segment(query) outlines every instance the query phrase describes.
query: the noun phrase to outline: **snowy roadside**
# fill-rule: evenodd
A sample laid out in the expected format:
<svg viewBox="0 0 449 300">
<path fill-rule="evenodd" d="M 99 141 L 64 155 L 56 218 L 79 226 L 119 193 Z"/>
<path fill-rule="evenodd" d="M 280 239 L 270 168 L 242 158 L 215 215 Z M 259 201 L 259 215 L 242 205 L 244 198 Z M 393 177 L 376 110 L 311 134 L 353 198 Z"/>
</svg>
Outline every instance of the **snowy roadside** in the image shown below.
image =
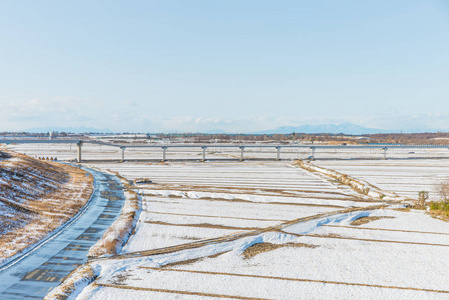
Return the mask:
<svg viewBox="0 0 449 300">
<path fill-rule="evenodd" d="M 95 279 L 100 273 L 100 266 L 98 265 L 92 266 L 90 264 L 81 266 L 73 271 L 62 284 L 51 290 L 43 299 L 46 300 L 73 299 L 86 287 L 95 280 Z"/>
<path fill-rule="evenodd" d="M 141 199 L 137 193 L 128 188 L 129 184 L 128 180 L 118 176 L 126 188 L 125 195 L 126 199 L 120 215 L 97 243 L 91 247 L 87 255 L 89 258 L 111 256 L 118 253 L 127 242 L 133 231 L 139 218 L 141 205 L 140 206 Z M 73 299 L 87 286 L 94 281 L 101 271 L 100 265 L 87 263 L 74 270 L 66 279 L 63 283 L 49 292 L 44 299 Z M 103 172 L 118 175 L 112 172 L 101 170 Z"/>
<path fill-rule="evenodd" d="M 364 195 L 382 200 L 397 201 L 408 200 L 404 197 L 401 197 L 394 193 L 382 190 L 369 183 L 359 179 L 354 178 L 345 174 L 340 173 L 334 170 L 324 168 L 302 160 L 298 160 L 292 165 L 298 166 L 306 170 L 313 172 L 317 172 L 321 174 L 332 178 L 342 183 L 351 187 L 359 193 Z"/>
<path fill-rule="evenodd" d="M 140 200 L 138 194 L 134 191 L 128 190 L 124 192 L 126 199 L 120 215 L 117 219 L 105 233 L 101 239 L 96 244 L 92 246 L 87 255 L 89 258 L 96 257 L 110 256 L 118 253 L 129 238 L 136 225 L 140 212 Z"/>
</svg>

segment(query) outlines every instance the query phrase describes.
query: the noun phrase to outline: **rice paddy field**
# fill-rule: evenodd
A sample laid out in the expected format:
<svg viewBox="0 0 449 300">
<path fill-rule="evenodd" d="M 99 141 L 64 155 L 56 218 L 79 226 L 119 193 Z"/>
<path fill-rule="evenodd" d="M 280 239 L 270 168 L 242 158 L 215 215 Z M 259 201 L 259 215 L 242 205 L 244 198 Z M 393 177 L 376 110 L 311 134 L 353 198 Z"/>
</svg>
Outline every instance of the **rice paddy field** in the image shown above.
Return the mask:
<svg viewBox="0 0 449 300">
<path fill-rule="evenodd" d="M 372 161 L 368 160 L 354 161 L 318 161 L 314 162 L 316 165 L 334 170 L 358 178 L 365 180 L 378 187 L 387 190 L 391 190 L 402 196 L 417 199 L 419 191 L 429 191 L 429 200 L 437 201 L 439 197 L 436 191 L 437 185 L 441 182 L 449 179 L 449 160 L 445 159 L 423 159 L 421 160 L 388 160 Z"/>
<path fill-rule="evenodd" d="M 13 150 L 16 149 L 31 156 L 56 157 L 60 160 L 76 160 L 78 147 L 74 144 L 53 144 L 50 146 L 47 144 L 13 144 L 8 147 Z M 355 149 L 343 147 L 339 149 L 315 149 L 315 158 L 320 159 L 384 159 L 384 151 L 381 149 Z M 409 149 L 395 149 L 389 148 L 387 152 L 387 158 L 392 159 L 397 159 L 444 158 L 449 158 L 449 149 L 445 148 Z M 114 160 L 119 161 L 122 157 L 122 152 L 120 148 L 102 145 L 91 144 L 85 143 L 82 148 L 84 160 Z M 151 144 L 154 148 L 138 148 L 128 147 L 125 151 L 125 160 L 147 160 L 160 161 L 163 157 L 163 152 L 162 147 L 168 144 L 160 143 L 158 144 Z M 194 160 L 198 161 L 203 158 L 202 153 L 201 144 L 194 148 L 187 147 L 169 148 L 166 152 L 166 159 L 171 161 L 186 160 Z M 230 148 L 210 145 L 206 151 L 206 159 L 213 160 L 237 160 L 241 158 L 241 153 L 239 148 Z M 260 147 L 250 147 L 244 149 L 244 159 L 277 159 L 277 150 L 273 147 L 268 148 Z M 297 148 L 286 146 L 282 147 L 280 154 L 281 159 L 286 160 L 305 159 L 312 155 L 310 145 L 304 148 Z"/>
<path fill-rule="evenodd" d="M 221 161 L 197 162 L 190 161 L 148 162 L 88 162 L 89 166 L 118 173 L 129 181 L 134 181 L 133 188 L 139 195 L 140 205 L 137 224 L 129 240 L 116 256 L 93 259 L 90 266 L 98 273 L 93 282 L 78 289 L 70 296 L 74 299 L 328 299 L 447 299 L 449 295 L 449 223 L 432 217 L 423 210 L 406 209 L 402 202 L 369 197 L 327 176 L 300 168 L 289 162 L 298 153 L 283 153 L 284 161 Z M 417 153 L 389 153 L 393 159 L 382 160 L 383 152 L 371 153 L 377 160 L 359 158 L 370 153 L 341 152 L 339 159 L 312 161 L 315 165 L 342 173 L 371 184 L 379 189 L 410 199 L 416 199 L 418 190 L 429 190 L 433 200 L 438 198 L 434 190 L 437 181 L 449 178 L 448 164 L 445 159 L 421 159 L 417 157 L 442 157 L 447 154 L 441 149 Z M 12 147 L 30 155 L 57 155 L 70 160 L 74 153 L 56 148 L 42 150 L 29 146 Z M 120 157 L 120 153 L 95 153 L 93 149 L 83 157 Z M 136 150 L 130 157 L 156 157 L 162 153 L 140 152 Z M 263 158 L 275 156 L 275 152 L 262 151 L 254 154 Z M 203 153 L 190 151 L 183 154 L 186 158 L 199 157 Z M 404 159 L 407 154 L 418 156 L 412 159 Z M 212 158 L 223 154 L 207 153 Z M 329 155 L 324 153 L 316 153 L 316 157 Z M 239 153 L 225 153 L 230 157 Z M 358 159 L 345 159 L 357 155 Z"/>
</svg>

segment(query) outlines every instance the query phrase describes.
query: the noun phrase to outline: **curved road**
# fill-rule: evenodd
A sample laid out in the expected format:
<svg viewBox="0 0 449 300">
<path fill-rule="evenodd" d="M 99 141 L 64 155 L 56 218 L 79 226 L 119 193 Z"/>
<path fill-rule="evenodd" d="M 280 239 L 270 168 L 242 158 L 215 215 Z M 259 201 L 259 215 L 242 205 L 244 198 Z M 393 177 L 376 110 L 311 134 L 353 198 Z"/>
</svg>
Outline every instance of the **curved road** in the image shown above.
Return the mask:
<svg viewBox="0 0 449 300">
<path fill-rule="evenodd" d="M 94 191 L 90 200 L 82 212 L 73 219 L 60 231 L 37 246 L 30 252 L 12 261 L 0 268 L 0 299 L 42 299 L 50 289 L 58 285 L 76 268 L 84 263 L 87 259 L 86 255 L 90 247 L 97 242 L 119 215 L 125 199 L 122 185 L 117 177 L 87 168 L 82 168 L 94 175 Z"/>
</svg>

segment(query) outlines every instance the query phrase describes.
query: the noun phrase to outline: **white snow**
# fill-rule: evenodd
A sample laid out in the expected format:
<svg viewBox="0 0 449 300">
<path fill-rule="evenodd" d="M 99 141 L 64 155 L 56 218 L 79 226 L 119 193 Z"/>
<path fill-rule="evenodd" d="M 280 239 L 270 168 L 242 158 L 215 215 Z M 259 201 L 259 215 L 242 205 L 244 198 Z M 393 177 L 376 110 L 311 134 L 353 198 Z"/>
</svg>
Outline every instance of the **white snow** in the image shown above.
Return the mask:
<svg viewBox="0 0 449 300">
<path fill-rule="evenodd" d="M 129 275 L 123 284 L 133 287 L 145 287 L 149 288 L 275 299 L 319 298 L 330 293 L 337 299 L 357 298 L 362 297 L 372 299 L 382 297 L 407 298 L 444 299 L 447 295 L 431 292 L 387 288 L 396 286 L 406 288 L 444 290 L 449 288 L 446 278 L 449 262 L 448 247 L 393 243 L 371 242 L 331 238 L 299 237 L 281 233 L 272 232 L 231 242 L 205 246 L 201 248 L 182 251 L 175 253 L 125 261 L 106 263 L 99 283 L 110 283 L 114 276 L 120 271 Z M 191 264 L 171 267 L 176 269 L 206 272 L 225 273 L 275 277 L 279 278 L 244 277 L 216 274 L 185 273 L 161 269 L 157 271 L 144 269 L 138 267 L 156 267 L 169 263 L 199 257 L 203 257 L 228 250 L 232 251 L 215 258 L 207 258 Z M 300 233 L 323 233 L 324 227 L 317 227 L 318 224 L 346 224 L 356 217 L 368 213 L 353 213 L 324 218 L 313 225 L 309 224 L 288 227 L 285 231 Z M 286 247 L 259 254 L 248 260 L 243 259 L 241 253 L 248 247 L 259 242 L 268 242 L 277 244 L 294 243 L 304 243 L 319 246 L 315 248 L 300 247 Z M 86 290 L 83 297 L 98 299 L 107 295 L 114 299 L 116 288 L 98 288 L 94 291 Z M 388 232 L 388 240 L 424 241 L 416 233 Z M 345 235 L 360 238 L 373 238 L 372 231 L 352 230 L 359 232 L 356 237 L 346 230 Z M 428 217 L 421 220 L 429 227 L 440 221 Z M 407 213 L 393 212 L 397 221 L 408 217 Z M 376 211 L 371 215 L 389 215 L 390 211 Z M 384 233 L 380 232 L 375 238 L 386 240 Z M 447 230 L 449 225 L 439 225 Z M 341 235 L 339 229 L 331 228 Z M 382 287 L 364 286 L 359 285 L 374 285 Z M 328 283 L 312 282 L 312 281 L 323 281 Z"/>
<path fill-rule="evenodd" d="M 337 214 L 291 225 L 275 231 L 246 236 L 233 241 L 208 243 L 203 246 L 164 254 L 124 259 L 99 261 L 94 264 L 102 271 L 96 281 L 101 286 L 89 285 L 76 299 L 217 299 L 211 296 L 285 299 L 449 299 L 449 285 L 447 278 L 449 263 L 449 223 L 432 218 L 423 211 L 396 211 L 397 205 L 384 209 Z M 137 178 L 149 178 L 155 184 L 138 186 L 142 195 L 142 209 L 136 231 L 122 251 L 126 253 L 167 247 L 250 231 L 244 227 L 266 227 L 281 224 L 285 220 L 338 211 L 351 207 L 364 207 L 378 203 L 359 201 L 364 198 L 349 187 L 301 169 L 289 167 L 285 162 L 248 162 L 180 163 L 162 164 L 136 163 L 97 163 L 97 167 L 118 172 L 130 180 Z M 420 190 L 432 190 L 437 180 L 449 177 L 448 160 L 371 160 L 313 161 L 316 165 L 345 174 L 388 193 L 395 193 L 400 196 L 415 198 Z M 388 150 L 388 157 L 448 156 L 446 150 L 436 149 L 409 154 L 404 150 Z M 383 158 L 383 151 L 373 150 L 344 149 L 339 156 L 345 158 L 365 156 L 375 158 Z M 244 258 L 245 249 L 260 243 L 281 245 L 276 249 L 260 253 L 248 259 Z M 162 158 L 161 149 L 126 151 L 130 158 Z M 201 151 L 180 149 L 177 153 L 168 151 L 168 158 L 197 158 Z M 118 151 L 98 153 L 86 146 L 86 158 L 121 157 Z M 208 149 L 210 157 L 239 157 L 239 152 L 223 149 Z M 244 155 L 268 158 L 276 155 L 274 150 L 252 149 Z M 302 158 L 309 156 L 309 151 L 285 150 L 280 156 L 291 158 Z M 375 220 L 359 226 L 350 225 L 352 221 L 363 216 L 393 217 Z M 315 153 L 317 157 L 335 157 L 334 150 L 319 150 Z M 102 287 L 101 284 L 121 285 L 117 287 Z M 39 153 L 38 149 L 27 146 L 31 152 Z M 197 227 L 207 224 L 217 228 Z M 242 229 L 225 229 L 227 225 Z M 63 151 L 61 146 L 61 154 L 74 155 Z"/>
</svg>

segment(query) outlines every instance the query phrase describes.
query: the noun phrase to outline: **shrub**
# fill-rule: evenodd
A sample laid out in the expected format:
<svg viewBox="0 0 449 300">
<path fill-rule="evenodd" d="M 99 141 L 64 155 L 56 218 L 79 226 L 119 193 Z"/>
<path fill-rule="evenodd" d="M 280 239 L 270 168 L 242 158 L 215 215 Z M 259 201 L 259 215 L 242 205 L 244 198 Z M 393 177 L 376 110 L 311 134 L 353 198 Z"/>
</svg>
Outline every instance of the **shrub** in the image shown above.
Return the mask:
<svg viewBox="0 0 449 300">
<path fill-rule="evenodd" d="M 449 203 L 441 202 L 431 202 L 430 205 L 430 209 L 432 210 L 449 211 Z"/>
<path fill-rule="evenodd" d="M 429 192 L 427 191 L 420 191 L 418 194 L 418 206 L 423 207 L 425 206 L 426 202 L 426 201 L 429 197 Z"/>
</svg>

